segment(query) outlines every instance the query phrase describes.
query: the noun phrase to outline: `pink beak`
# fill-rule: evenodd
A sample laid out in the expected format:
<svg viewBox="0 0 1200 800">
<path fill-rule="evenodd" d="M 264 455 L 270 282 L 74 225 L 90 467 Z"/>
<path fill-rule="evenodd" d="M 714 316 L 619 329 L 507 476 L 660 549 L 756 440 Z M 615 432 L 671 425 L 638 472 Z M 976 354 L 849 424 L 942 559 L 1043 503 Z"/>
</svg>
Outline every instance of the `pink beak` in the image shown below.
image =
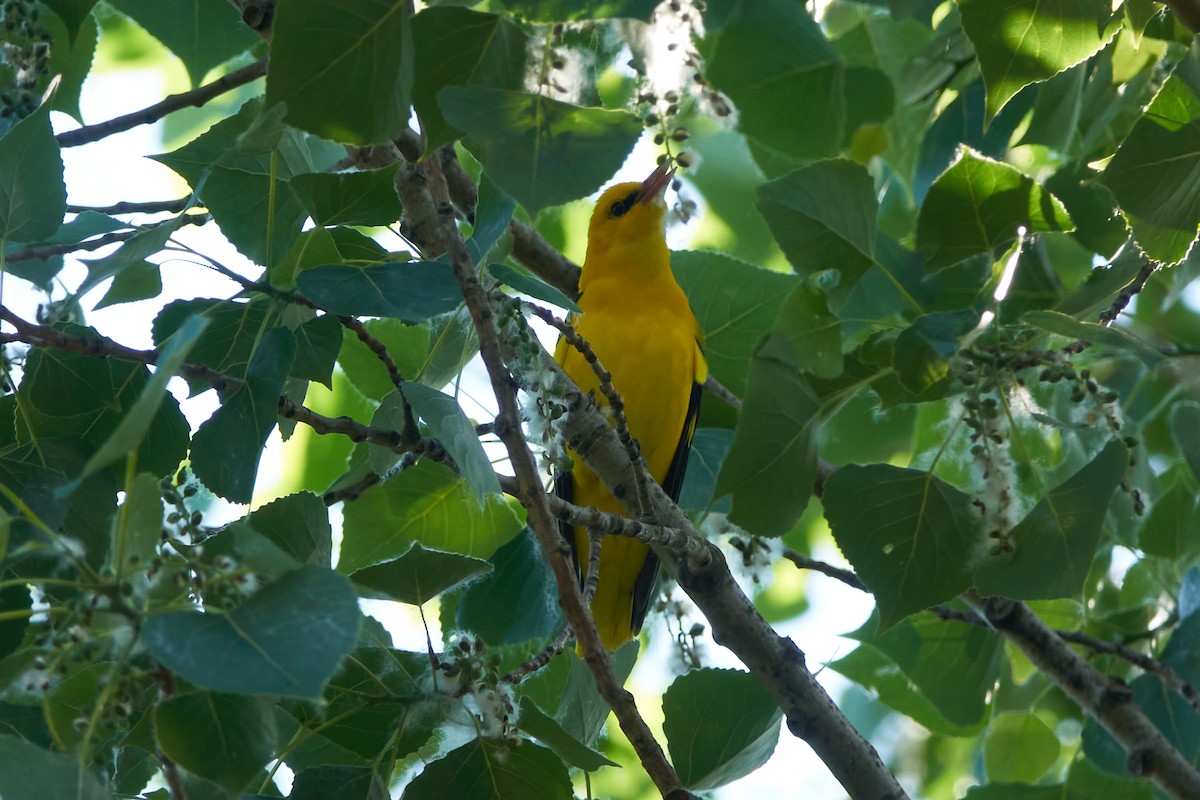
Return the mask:
<svg viewBox="0 0 1200 800">
<path fill-rule="evenodd" d="M 675 173 L 675 168 L 668 161 L 656 168 L 656 169 L 643 183 L 638 193 L 637 203 L 648 203 L 661 196 L 671 181 Z"/>
</svg>

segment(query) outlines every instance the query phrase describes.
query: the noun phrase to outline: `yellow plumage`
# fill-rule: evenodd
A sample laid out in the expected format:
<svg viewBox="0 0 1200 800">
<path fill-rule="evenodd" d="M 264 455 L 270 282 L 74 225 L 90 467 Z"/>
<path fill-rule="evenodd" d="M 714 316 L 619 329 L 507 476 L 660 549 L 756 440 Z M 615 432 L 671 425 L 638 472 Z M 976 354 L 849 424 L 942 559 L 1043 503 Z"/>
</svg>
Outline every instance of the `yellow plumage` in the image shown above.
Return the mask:
<svg viewBox="0 0 1200 800">
<path fill-rule="evenodd" d="M 664 235 L 665 204 L 661 195 L 671 174 L 661 167 L 643 183 L 622 183 L 603 192 L 590 219 L 587 253 L 580 280 L 580 314 L 572 320 L 577 331 L 590 343 L 623 400 L 630 431 L 639 442 L 651 475 L 677 499 L 699 402 L 699 385 L 705 380 L 707 368 L 700 348 L 701 334 L 686 298 L 671 273 Z M 602 544 L 598 587 L 591 607 L 604 647 L 612 650 L 630 639 L 641 628 L 657 571 L 657 560 L 646 545 L 624 537 L 606 536 Z M 594 474 L 577 459 L 572 472 L 558 476 L 557 491 L 577 504 L 623 514 L 623 508 Z M 560 340 L 555 357 L 577 384 L 603 402 L 595 374 L 580 352 Z M 586 528 L 573 531 L 576 555 L 585 573 L 589 546 Z"/>
</svg>

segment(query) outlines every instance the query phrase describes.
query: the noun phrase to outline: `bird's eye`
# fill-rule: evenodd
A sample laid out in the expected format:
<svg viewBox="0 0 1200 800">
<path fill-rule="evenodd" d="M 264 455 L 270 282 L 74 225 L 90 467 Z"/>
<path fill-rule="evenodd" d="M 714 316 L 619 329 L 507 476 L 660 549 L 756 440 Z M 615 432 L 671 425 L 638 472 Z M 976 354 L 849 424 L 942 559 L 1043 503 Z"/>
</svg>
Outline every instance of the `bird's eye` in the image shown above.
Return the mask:
<svg viewBox="0 0 1200 800">
<path fill-rule="evenodd" d="M 627 209 L 626 205 L 622 200 L 617 202 L 613 203 L 610 209 L 610 216 L 615 217 L 619 217 L 623 216 Z"/>
</svg>

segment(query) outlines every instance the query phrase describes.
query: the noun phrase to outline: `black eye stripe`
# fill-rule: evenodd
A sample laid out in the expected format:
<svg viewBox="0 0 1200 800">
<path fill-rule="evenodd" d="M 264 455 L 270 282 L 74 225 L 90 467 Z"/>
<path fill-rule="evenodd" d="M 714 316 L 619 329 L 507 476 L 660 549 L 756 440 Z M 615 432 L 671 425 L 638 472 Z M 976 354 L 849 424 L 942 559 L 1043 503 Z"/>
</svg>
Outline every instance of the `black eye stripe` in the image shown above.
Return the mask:
<svg viewBox="0 0 1200 800">
<path fill-rule="evenodd" d="M 618 217 L 622 216 L 636 203 L 639 192 L 635 190 L 621 200 L 612 204 L 610 208 L 610 217 Z"/>
</svg>

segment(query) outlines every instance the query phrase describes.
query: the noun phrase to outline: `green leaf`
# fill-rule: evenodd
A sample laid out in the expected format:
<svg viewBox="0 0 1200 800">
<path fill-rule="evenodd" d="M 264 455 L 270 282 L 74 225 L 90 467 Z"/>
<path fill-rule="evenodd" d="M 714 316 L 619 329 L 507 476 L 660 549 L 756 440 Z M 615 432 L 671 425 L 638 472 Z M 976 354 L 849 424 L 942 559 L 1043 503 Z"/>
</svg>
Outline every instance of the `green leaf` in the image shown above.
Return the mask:
<svg viewBox="0 0 1200 800">
<path fill-rule="evenodd" d="M 772 330 L 790 345 L 793 360 L 804 370 L 821 379 L 832 379 L 838 377 L 843 369 L 841 321 L 830 311 L 825 293 L 805 283 L 800 283 L 785 299 Z"/>
<path fill-rule="evenodd" d="M 154 475 L 143 472 L 136 476 L 131 486 L 125 487 L 126 496 L 121 515 L 118 519 L 115 540 L 110 552 L 110 566 L 116 571 L 122 569 L 135 556 L 139 565 L 148 565 L 156 554 L 162 536 L 164 512 L 163 494 L 159 479 Z"/>
<path fill-rule="evenodd" d="M 782 712 L 776 702 L 750 673 L 738 670 L 696 669 L 676 678 L 663 696 L 664 730 L 673 763 L 683 784 L 694 791 L 708 791 L 743 777 L 765 764 L 773 752 L 778 741 Z"/>
<path fill-rule="evenodd" d="M 146 258 L 163 250 L 169 239 L 183 224 L 186 219 L 181 215 L 172 219 L 143 231 L 122 243 L 114 252 L 101 258 L 86 261 L 88 274 L 75 293 L 76 297 L 80 297 L 110 277 L 121 274 L 127 270 L 143 268 Z"/>
<path fill-rule="evenodd" d="M 1078 129 L 1082 103 L 1083 90 L 1088 76 L 1088 64 L 1079 64 L 1058 74 L 1044 82 L 1038 89 L 1030 123 L 1020 140 L 1022 144 L 1042 144 L 1061 153 L 1069 153 Z"/>
<path fill-rule="evenodd" d="M 368 766 L 319 766 L 297 772 L 289 800 L 376 800 L 389 796 L 382 776 Z"/>
<path fill-rule="evenodd" d="M 707 511 L 711 504 L 714 512 L 729 513 L 729 500 L 714 502 L 713 493 L 721 467 L 732 443 L 734 433 L 730 430 L 717 428 L 698 428 L 694 433 L 678 504 L 682 508 L 692 511 Z"/>
<path fill-rule="evenodd" d="M 967 792 L 964 800 L 1063 800 L 1065 788 L 1061 785 L 1035 786 L 1020 784 L 989 783 L 990 784 L 972 786 Z M 1093 795 L 1084 795 L 1089 800 L 1094 800 Z M 1066 795 L 1071 800 L 1077 800 L 1073 795 Z"/>
<path fill-rule="evenodd" d="M 474 425 L 455 399 L 436 390 L 412 381 L 404 381 L 400 388 L 405 398 L 454 460 L 460 472 L 481 500 L 488 493 L 500 493 L 500 485 L 490 461 L 481 444 Z"/>
<path fill-rule="evenodd" d="M 241 253 L 256 263 L 271 266 L 286 255 L 299 234 L 308 213 L 290 186 L 290 179 L 297 174 L 312 172 L 317 169 L 302 134 L 281 124 L 278 109 L 265 109 L 258 98 L 244 104 L 236 115 L 218 122 L 202 135 L 174 151 L 152 157 L 186 179 L 224 233 Z"/>
<path fill-rule="evenodd" d="M 166 699 L 157 705 L 154 715 L 156 737 L 163 754 L 188 771 L 220 785 L 236 795 L 246 788 L 251 780 L 258 776 L 273 754 L 277 743 L 277 731 L 271 702 L 263 698 L 212 692 L 193 692 Z"/>
<path fill-rule="evenodd" d="M 7 800 L 106 800 L 111 796 L 100 784 L 90 769 L 83 769 L 77 756 L 47 752 L 14 736 L 0 736 L 0 795 Z"/>
<path fill-rule="evenodd" d="M 32 407 L 26 420 L 37 436 L 80 437 L 94 447 L 100 448 L 127 419 L 152 380 L 152 374 L 142 365 L 55 350 L 36 348 L 29 353 L 22 389 L 27 390 Z M 162 476 L 174 470 L 186 454 L 188 426 L 173 395 L 163 393 L 137 448 L 137 463 L 140 468 Z M 72 327 L 66 333 L 87 339 L 96 336 L 90 330 Z M 139 428 L 144 420 L 130 422 L 131 429 Z"/>
<path fill-rule="evenodd" d="M 737 396 L 744 397 L 752 357 L 761 340 L 776 324 L 780 309 L 788 296 L 798 284 L 795 276 L 769 271 L 715 252 L 676 251 L 671 254 L 672 269 L 677 281 L 688 297 L 690 306 L 704 335 L 704 352 L 711 374 Z M 704 405 L 705 424 L 715 425 L 710 416 L 719 404 L 710 402 Z M 732 414 L 722 422 L 726 427 L 733 427 Z"/>
<path fill-rule="evenodd" d="M 1077 162 L 1063 167 L 1046 180 L 1044 187 L 1061 200 L 1077 227 L 1071 234 L 1081 245 L 1110 259 L 1128 239 L 1128 232 L 1124 221 L 1117 209 L 1117 201 L 1112 192 L 1098 180 L 1100 173 L 1093 171 L 1083 163 Z"/>
<path fill-rule="evenodd" d="M 1200 217 L 1200 186 L 1188 176 L 1200 167 L 1200 45 L 1193 43 L 1187 54 L 1164 84 L 1107 165 L 1102 180 L 1113 192 L 1140 248 L 1152 259 L 1169 263 L 1179 262 L 1186 254 L 1196 238 Z"/>
<path fill-rule="evenodd" d="M 1157 349 L 1123 328 L 1079 321 L 1057 311 L 1030 311 L 1022 317 L 1023 321 L 1043 330 L 1073 339 L 1080 339 L 1111 348 L 1119 352 L 1124 351 L 1137 357 L 1149 367 L 1154 367 L 1162 361 L 1165 356 Z"/>
<path fill-rule="evenodd" d="M 361 618 L 356 594 L 348 580 L 327 569 L 308 566 L 283 575 L 226 615 L 210 608 L 207 613 L 183 611 L 154 615 L 144 621 L 142 639 L 153 658 L 195 685 L 216 691 L 244 694 L 262 693 L 319 700 L 324 687 L 344 655 L 354 647 Z"/>
<path fill-rule="evenodd" d="M 489 88 L 448 86 L 437 92 L 439 107 L 449 123 L 469 136 L 465 144 L 497 185 L 534 215 L 544 207 L 561 204 L 592 193 L 621 166 L 642 130 L 641 120 L 626 112 L 576 106 L 530 93 Z"/>
<path fill-rule="evenodd" d="M 1121 778 L 1101 769 L 1085 758 L 1081 758 L 1072 763 L 1068 776 L 1069 800 L 1152 800 L 1156 794 L 1153 783 L 1140 778 Z M 1053 800 L 1060 800 L 1057 796 Z"/>
<path fill-rule="evenodd" d="M 246 517 L 245 522 L 251 527 L 300 564 L 309 564 L 329 568 L 331 555 L 331 529 L 328 509 L 318 496 L 307 492 L 299 492 L 279 499 L 258 508 Z"/>
<path fill-rule="evenodd" d="M 156 346 L 160 347 L 193 316 L 201 316 L 209 323 L 192 349 L 189 360 L 204 364 L 217 371 L 239 377 L 244 375 L 258 342 L 271 326 L 274 314 L 268 304 L 260 301 L 247 303 L 210 299 L 175 300 L 163 308 L 152 323 L 152 334 Z M 206 384 L 200 384 L 203 389 L 209 388 Z"/>
<path fill-rule="evenodd" d="M 987 122 L 991 121 L 1010 99 L 1029 84 L 1045 80 L 1064 70 L 1089 58 L 1103 48 L 1120 28 L 1117 24 L 1109 24 L 1112 8 L 1103 0 L 957 0 L 964 30 L 973 44 L 987 90 Z"/>
<path fill-rule="evenodd" d="M 408 128 L 413 77 L 414 51 L 408 4 L 399 0 L 315 0 L 279 8 L 276 12 L 266 90 L 267 105 L 286 104 L 285 122 L 334 142 L 362 145 L 391 141 Z"/>
<path fill-rule="evenodd" d="M 81 24 L 77 24 L 76 30 L 69 30 L 63 19 L 55 13 L 41 16 L 41 25 L 55 44 L 51 48 L 47 65 L 48 74 L 60 76 L 59 85 L 50 100 L 51 109 L 68 114 L 78 121 L 83 122 L 79 106 L 82 87 L 92 68 L 94 55 L 99 37 L 99 27 L 94 16 L 86 16 L 86 11 Z"/>
<path fill-rule="evenodd" d="M 309 268 L 297 275 L 297 288 L 309 299 L 331 313 L 355 316 L 362 315 L 395 318 L 410 322 L 422 322 L 433 316 L 454 310 L 463 301 L 459 284 L 449 263 L 438 261 L 412 261 L 384 264 L 364 268 L 346 265 L 332 265 Z"/>
<path fill-rule="evenodd" d="M 861 276 L 874 262 L 877 205 L 873 180 L 863 166 L 843 159 L 817 162 L 758 188 L 758 207 L 780 246 L 801 277 L 810 277 L 832 269 L 837 272 L 836 282 L 822 279 L 822 283 L 836 303 L 843 300 Z"/>
<path fill-rule="evenodd" d="M 732 495 L 731 521 L 755 535 L 780 536 L 790 530 L 807 506 L 817 474 L 815 424 L 821 406 L 816 394 L 791 359 L 791 346 L 778 334 L 772 334 L 759 349 L 752 361 L 743 405 L 730 449 L 721 467 L 714 496 Z"/>
<path fill-rule="evenodd" d="M 877 599 L 881 629 L 886 629 L 909 615 L 959 595 L 971 586 L 970 564 L 982 536 L 972 513 L 969 496 L 929 473 L 882 464 L 841 466 L 826 482 L 823 498 L 825 514 L 839 547 Z"/>
<path fill-rule="evenodd" d="M 216 494 L 233 502 L 247 503 L 251 501 L 261 453 L 268 437 L 276 423 L 279 398 L 292 361 L 295 345 L 290 332 L 285 328 L 273 328 L 264 335 L 248 366 L 243 384 L 222 402 L 221 406 L 197 431 L 192 440 L 191 451 L 191 466 L 197 478 Z"/>
<path fill-rule="evenodd" d="M 513 290 L 564 309 L 578 313 L 580 310 L 576 303 L 556 288 L 534 276 L 518 268 L 503 263 L 493 263 L 488 266 L 488 271 L 495 279 Z"/>
<path fill-rule="evenodd" d="M 1167 491 L 1156 500 L 1142 526 L 1139 537 L 1139 546 L 1148 555 L 1160 556 L 1168 559 L 1184 561 L 1200 553 L 1200 542 L 1194 533 L 1200 529 L 1200 510 L 1195 493 L 1189 486 L 1188 482 L 1177 472 Z"/>
<path fill-rule="evenodd" d="M 340 262 L 343 257 L 330 231 L 322 228 L 313 228 L 300 234 L 285 256 L 271 266 L 268 273 L 271 285 L 280 289 L 295 289 L 295 279 L 297 274 L 306 269 L 316 266 Z"/>
<path fill-rule="evenodd" d="M 57 14 L 65 24 L 71 39 L 73 41 L 89 16 L 97 0 L 44 0 L 45 5 Z"/>
<path fill-rule="evenodd" d="M 445 591 L 473 578 L 491 571 L 493 566 L 482 559 L 426 548 L 415 542 L 410 549 L 395 560 L 360 570 L 354 574 L 353 581 L 358 586 L 381 594 L 389 599 L 420 606 Z"/>
<path fill-rule="evenodd" d="M 1170 415 L 1170 424 L 1173 435 L 1195 479 L 1200 483 L 1200 404 L 1188 401 L 1175 404 Z"/>
<path fill-rule="evenodd" d="M 423 460 L 380 485 L 369 490 L 345 508 L 343 542 L 338 568 L 343 574 L 352 574 L 362 568 L 390 561 L 407 552 L 413 541 L 432 548 L 482 558 L 488 557 L 520 531 L 521 524 L 505 501 L 497 495 L 487 494 L 482 505 L 465 480 L 439 464 Z"/>
<path fill-rule="evenodd" d="M 63 180 L 64 168 L 60 152 L 49 122 L 49 105 L 44 106 L 15 125 L 0 139 L 0 244 L 11 242 L 36 242 L 53 234 L 59 227 L 66 212 L 66 192 Z"/>
<path fill-rule="evenodd" d="M 837 53 L 802 5 L 786 0 L 742 0 L 721 32 L 707 70 L 707 77 L 737 105 L 739 129 L 754 141 L 791 159 L 811 160 L 834 155 L 842 140 L 846 114 L 843 87 L 843 68 Z"/>
<path fill-rule="evenodd" d="M 424 128 L 427 152 L 453 141 L 458 134 L 442 115 L 437 102 L 438 91 L 447 86 L 478 86 L 496 89 L 518 90 L 522 88 L 526 62 L 526 35 L 509 17 L 450 7 L 425 8 L 413 20 L 414 41 L 416 46 L 416 75 L 413 90 L 413 104 Z"/>
<path fill-rule="evenodd" d="M 422 773 L 407 786 L 404 793 L 406 800 L 440 800 L 451 797 L 461 800 L 494 800 L 536 797 L 540 800 L 572 800 L 573 796 L 569 775 L 562 759 L 550 750 L 529 742 L 515 748 L 499 741 L 477 739 L 426 766 Z"/>
<path fill-rule="evenodd" d="M 997 715 L 990 721 L 984 741 L 984 758 L 989 780 L 1031 783 L 1040 778 L 1056 762 L 1060 749 L 1060 742 L 1055 732 L 1031 712 L 1008 712 Z"/>
<path fill-rule="evenodd" d="M 311 173 L 294 176 L 290 184 L 316 224 L 320 226 L 345 225 L 385 226 L 396 222 L 400 217 L 402 210 L 394 184 L 394 177 L 399 164 L 381 169 L 346 173 Z"/>
<path fill-rule="evenodd" d="M 518 727 L 528 735 L 542 742 L 573 767 L 587 771 L 594 771 L 604 766 L 617 766 L 619 765 L 567 733 L 556 720 L 546 714 L 528 697 L 522 697 L 519 704 Z"/>
<path fill-rule="evenodd" d="M 958 724 L 950 720 L 939 708 L 893 660 L 872 646 L 860 646 L 848 655 L 829 664 L 831 668 L 875 693 L 881 703 L 911 718 L 919 724 L 936 733 L 959 737 L 976 735 L 983 726 L 983 716 L 976 717 L 980 701 L 960 707 L 957 717 L 974 720 L 966 724 Z M 947 689 L 965 686 L 958 675 Z"/>
<path fill-rule="evenodd" d="M 367 320 L 365 326 L 369 333 L 386 347 L 402 375 L 410 376 L 418 373 L 424 364 L 430 349 L 430 331 L 428 326 L 410 325 L 395 319 Z M 378 402 L 395 390 L 386 369 L 376 354 L 351 331 L 347 329 L 343 334 L 343 343 L 339 358 L 340 366 L 356 389 L 366 397 Z"/>
<path fill-rule="evenodd" d="M 144 388 L 114 430 L 88 461 L 78 479 L 82 479 L 96 470 L 105 467 L 140 446 L 168 395 L 167 384 L 185 362 L 187 356 L 206 326 L 206 321 L 199 317 L 192 317 L 160 347 L 155 373 L 146 382 Z"/>
<path fill-rule="evenodd" d="M 332 375 L 343 341 L 342 325 L 334 315 L 325 314 L 309 320 L 294 329 L 296 348 L 290 371 L 292 377 L 316 381 L 332 389 Z"/>
<path fill-rule="evenodd" d="M 988 698 L 1000 676 L 1004 660 L 1003 641 L 992 632 L 983 628 L 941 619 L 931 613 L 920 613 L 902 621 L 884 632 L 878 631 L 875 616 L 851 636 L 883 654 L 902 670 L 912 684 L 951 724 L 965 728 L 977 726 L 987 718 Z"/>
<path fill-rule="evenodd" d="M 1128 462 L 1128 452 L 1123 444 L 1113 440 L 1093 460 L 1068 479 L 1050 491 L 1009 534 L 1013 547 L 1012 552 L 989 556 L 975 567 L 975 586 L 982 595 L 1000 595 L 1021 600 L 1077 597 L 1081 592 L 1088 574 L 1104 523 L 1110 498 L 1125 474 Z"/>
<path fill-rule="evenodd" d="M 241 15 L 230 3 L 219 0 L 189 0 L 174 4 L 164 4 L 154 0 L 111 0 L 113 6 L 134 20 L 175 54 L 184 64 L 193 86 L 199 85 L 210 70 L 259 43 L 260 39 L 250 27 L 242 22 Z"/>
<path fill-rule="evenodd" d="M 1134 248 L 1125 248 L 1110 264 L 1096 267 L 1084 282 L 1070 295 L 1057 305 L 1056 310 L 1076 318 L 1094 317 L 1095 313 L 1104 307 L 1109 306 L 1118 293 L 1132 282 L 1146 263 L 1145 257 Z"/>
<path fill-rule="evenodd" d="M 95 310 L 115 305 L 157 297 L 163 291 L 159 265 L 143 261 L 129 266 L 117 274 L 113 282 L 101 300 L 94 306 Z"/>
<path fill-rule="evenodd" d="M 585 662 L 577 656 L 573 649 L 569 649 L 521 683 L 522 694 L 531 698 L 541 709 L 552 714 L 567 733 L 589 746 L 593 745 L 603 728 L 611 709 L 596 690 L 594 677 Z M 638 640 L 634 639 L 609 655 L 617 681 L 623 684 L 631 672 L 640 648 Z"/>
<path fill-rule="evenodd" d="M 535 537 L 527 528 L 499 549 L 491 558 L 492 572 L 467 586 L 458 602 L 454 622 L 455 626 L 475 632 L 492 645 L 513 644 L 533 639 L 545 639 L 561 627 L 562 615 L 556 601 L 557 587 L 552 573 Z"/>
<path fill-rule="evenodd" d="M 916 319 L 913 324 L 899 334 L 895 343 L 893 364 L 900 382 L 915 395 L 921 394 L 948 377 L 951 359 L 958 352 L 960 339 L 976 327 L 980 316 L 975 311 L 944 312 L 925 315 Z"/>
<path fill-rule="evenodd" d="M 1028 233 L 1070 230 L 1072 223 L 1061 203 L 1032 180 L 1009 165 L 983 157 L 968 148 L 963 148 L 957 161 L 934 182 L 921 208 L 917 225 L 918 248 L 926 260 L 926 272 L 937 272 L 976 254 L 988 253 L 995 259 L 1016 240 L 1018 228 L 1024 226 Z"/>
</svg>

